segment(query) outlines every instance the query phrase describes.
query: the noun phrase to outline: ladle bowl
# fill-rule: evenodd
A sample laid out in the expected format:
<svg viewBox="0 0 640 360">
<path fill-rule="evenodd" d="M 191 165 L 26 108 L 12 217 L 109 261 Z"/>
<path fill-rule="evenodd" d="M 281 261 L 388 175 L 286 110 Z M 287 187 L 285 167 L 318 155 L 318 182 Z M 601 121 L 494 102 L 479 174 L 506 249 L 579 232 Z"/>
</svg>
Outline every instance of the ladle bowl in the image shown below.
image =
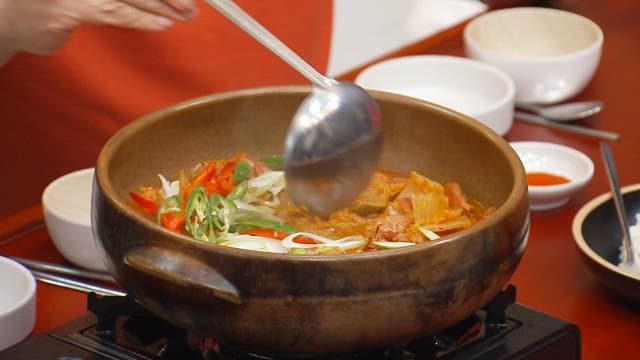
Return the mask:
<svg viewBox="0 0 640 360">
<path fill-rule="evenodd" d="M 381 115 L 376 105 L 363 89 L 350 83 L 340 83 L 334 89 L 328 90 L 315 88 L 311 96 L 307 97 L 297 112 L 289 129 L 285 146 L 285 174 L 289 194 L 296 203 L 305 205 L 310 211 L 320 215 L 326 215 L 349 204 L 358 193 L 368 184 L 370 176 L 376 168 L 382 147 Z"/>
<path fill-rule="evenodd" d="M 374 171 L 381 152 L 382 142 L 382 117 L 376 101 L 363 89 L 352 83 L 340 82 L 324 76 L 312 67 L 232 1 L 228 0 L 206 0 L 209 4 L 259 42 L 273 52 L 312 82 L 316 88 L 305 100 L 296 113 L 288 132 L 284 153 L 285 159 L 285 171 L 288 189 L 294 202 L 319 215 L 324 216 L 347 205 L 363 191 Z"/>
</svg>

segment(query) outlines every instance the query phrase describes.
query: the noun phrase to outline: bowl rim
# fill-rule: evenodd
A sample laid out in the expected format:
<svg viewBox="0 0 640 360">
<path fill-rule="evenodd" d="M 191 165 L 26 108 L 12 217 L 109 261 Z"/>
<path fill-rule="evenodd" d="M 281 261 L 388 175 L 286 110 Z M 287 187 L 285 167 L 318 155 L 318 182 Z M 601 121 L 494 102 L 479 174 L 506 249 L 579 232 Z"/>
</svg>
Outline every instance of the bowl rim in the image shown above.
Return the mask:
<svg viewBox="0 0 640 360">
<path fill-rule="evenodd" d="M 21 296 L 19 300 L 12 305 L 4 309 L 5 310 L 0 309 L 0 318 L 15 312 L 29 304 L 35 296 L 36 290 L 36 282 L 35 278 L 30 271 L 25 268 L 24 266 L 9 258 L 4 256 L 0 256 L 0 267 L 7 269 L 14 274 L 18 273 L 27 283 L 27 287 L 25 293 Z"/>
<path fill-rule="evenodd" d="M 380 61 L 362 70 L 356 77 L 354 82 L 368 90 L 374 90 L 398 93 L 394 91 L 371 89 L 361 83 L 365 77 L 388 67 L 394 67 L 397 65 L 423 63 L 428 66 L 441 65 L 449 65 L 464 66 L 474 70 L 478 70 L 490 75 L 502 84 L 506 86 L 506 91 L 494 102 L 485 104 L 477 109 L 471 116 L 481 116 L 495 111 L 502 108 L 512 106 L 516 95 L 516 85 L 512 78 L 503 71 L 493 65 L 482 62 L 478 60 L 460 56 L 446 55 L 421 54 L 419 55 L 411 55 L 396 57 Z M 418 97 L 413 97 L 421 100 L 433 103 L 434 102 Z"/>
<path fill-rule="evenodd" d="M 49 183 L 42 192 L 41 201 L 45 216 L 48 213 L 66 222 L 83 227 L 91 226 L 91 220 L 89 216 L 86 220 L 83 220 L 70 216 L 66 213 L 55 210 L 51 206 L 50 195 L 56 186 L 70 179 L 85 176 L 91 173 L 90 181 L 93 182 L 93 178 L 95 173 L 95 167 L 87 167 L 89 168 L 78 169 L 62 175 Z"/>
<path fill-rule="evenodd" d="M 623 271 L 617 266 L 609 262 L 590 248 L 583 237 L 581 229 L 585 219 L 592 211 L 606 202 L 613 199 L 611 192 L 605 192 L 595 197 L 580 208 L 574 217 L 572 224 L 572 232 L 574 241 L 581 252 L 596 262 L 603 267 L 621 276 L 631 280 L 640 281 L 640 274 L 633 274 Z M 621 190 L 623 194 L 638 191 L 640 191 L 640 182 L 622 187 Z"/>
<path fill-rule="evenodd" d="M 604 40 L 604 34 L 602 29 L 597 23 L 585 16 L 565 10 L 552 8 L 538 7 L 518 7 L 499 9 L 486 12 L 475 17 L 468 22 L 463 31 L 463 38 L 464 44 L 477 52 L 486 54 L 507 61 L 518 63 L 546 63 L 562 61 L 569 61 L 595 51 L 599 51 L 602 48 Z M 596 35 L 596 39 L 587 46 L 576 51 L 550 56 L 526 56 L 501 52 L 489 49 L 478 44 L 475 40 L 473 34 L 474 28 L 480 26 L 479 23 L 496 15 L 504 14 L 506 13 L 528 13 L 553 14 L 568 17 L 580 21 L 595 31 Z"/>
<path fill-rule="evenodd" d="M 440 105 L 423 101 L 419 99 L 389 92 L 371 90 L 370 92 L 380 98 L 398 101 L 421 107 L 428 106 L 473 128 L 480 135 L 503 148 L 509 167 L 514 175 L 513 186 L 503 202 L 492 215 L 482 219 L 473 226 L 442 238 L 437 242 L 427 242 L 411 246 L 372 252 L 365 252 L 353 254 L 292 256 L 288 254 L 269 253 L 222 246 L 215 247 L 216 251 L 237 256 L 266 259 L 282 259 L 299 262 L 316 262 L 337 261 L 341 262 L 362 261 L 383 256 L 400 256 L 429 247 L 441 246 L 473 232 L 480 226 L 488 228 L 494 226 L 518 209 L 524 201 L 527 213 L 523 231 L 529 231 L 528 201 L 526 194 L 526 178 L 523 166 L 515 150 L 509 146 L 505 139 L 485 125 L 464 114 Z M 127 204 L 126 200 L 120 198 L 112 184 L 108 181 L 109 177 L 108 164 L 112 149 L 125 141 L 128 134 L 135 132 L 169 114 L 175 113 L 186 107 L 197 106 L 204 103 L 222 101 L 242 96 L 265 95 L 275 93 L 291 95 L 303 95 L 311 93 L 312 87 L 297 85 L 277 85 L 271 86 L 234 90 L 206 95 L 186 100 L 146 114 L 127 124 L 115 133 L 103 146 L 98 156 L 95 169 L 95 181 L 100 188 L 106 201 L 138 225 L 151 231 L 158 231 L 165 235 L 188 243 L 193 246 L 211 248 L 211 244 L 196 239 L 184 234 L 179 234 L 163 228 L 139 214 Z M 519 188 L 524 192 L 524 199 L 519 198 Z M 521 246 L 526 246 L 526 236 Z M 96 198 L 94 189 L 94 202 Z"/>
<path fill-rule="evenodd" d="M 537 185 L 528 185 L 529 192 L 548 195 L 563 192 L 575 190 L 580 188 L 587 184 L 593 177 L 595 172 L 595 167 L 592 159 L 584 153 L 572 147 L 562 144 L 544 141 L 514 141 L 509 144 L 518 152 L 517 147 L 531 147 L 556 149 L 573 156 L 587 166 L 587 172 L 578 179 L 570 179 L 568 183 L 553 185 L 535 186 Z"/>
</svg>

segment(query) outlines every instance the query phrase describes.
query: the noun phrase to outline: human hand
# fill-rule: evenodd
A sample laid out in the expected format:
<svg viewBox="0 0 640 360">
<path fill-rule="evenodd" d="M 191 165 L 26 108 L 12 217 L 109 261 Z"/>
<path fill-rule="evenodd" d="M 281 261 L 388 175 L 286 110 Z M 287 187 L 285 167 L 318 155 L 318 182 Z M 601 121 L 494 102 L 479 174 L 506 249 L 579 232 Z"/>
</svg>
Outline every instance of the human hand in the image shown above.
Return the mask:
<svg viewBox="0 0 640 360">
<path fill-rule="evenodd" d="M 145 31 L 160 31 L 168 28 L 176 21 L 184 21 L 194 16 L 197 10 L 195 0 L 17 0 L 0 0 L 0 66 L 19 50 L 37 54 L 51 54 L 61 48 L 74 30 L 84 24 L 117 26 Z"/>
</svg>

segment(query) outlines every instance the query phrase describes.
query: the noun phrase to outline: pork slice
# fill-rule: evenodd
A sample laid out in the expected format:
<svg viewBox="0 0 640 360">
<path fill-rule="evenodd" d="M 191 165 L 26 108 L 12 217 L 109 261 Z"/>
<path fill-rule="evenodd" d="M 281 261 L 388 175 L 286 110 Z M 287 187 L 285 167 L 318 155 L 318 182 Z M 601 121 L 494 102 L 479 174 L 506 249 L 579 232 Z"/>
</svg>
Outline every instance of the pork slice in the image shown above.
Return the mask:
<svg viewBox="0 0 640 360">
<path fill-rule="evenodd" d="M 460 186 L 457 182 L 451 182 L 444 184 L 444 191 L 448 198 L 450 207 L 453 208 L 462 208 L 463 210 L 468 212 L 473 210 L 473 206 L 469 203 Z"/>
<path fill-rule="evenodd" d="M 377 219 L 378 225 L 372 241 L 409 241 L 405 233 L 408 227 L 412 222 L 411 216 L 406 215 L 390 215 Z"/>
</svg>

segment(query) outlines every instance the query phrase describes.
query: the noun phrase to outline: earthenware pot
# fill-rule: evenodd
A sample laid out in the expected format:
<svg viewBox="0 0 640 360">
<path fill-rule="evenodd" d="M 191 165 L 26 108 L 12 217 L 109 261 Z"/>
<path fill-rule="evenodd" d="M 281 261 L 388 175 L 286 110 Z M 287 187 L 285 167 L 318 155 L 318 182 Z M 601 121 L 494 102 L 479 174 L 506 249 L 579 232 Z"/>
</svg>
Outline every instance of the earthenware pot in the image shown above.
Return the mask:
<svg viewBox="0 0 640 360">
<path fill-rule="evenodd" d="M 371 349 L 404 342 L 440 330 L 465 318 L 480 308 L 503 288 L 515 269 L 525 248 L 529 229 L 529 216 L 525 172 L 517 155 L 499 135 L 467 116 L 433 104 L 398 95 L 374 92 L 384 116 L 384 146 L 380 168 L 405 172 L 416 170 L 437 181 L 458 181 L 466 194 L 487 206 L 496 206 L 497 212 L 468 229 L 432 242 L 400 249 L 347 255 L 313 256 L 271 254 L 213 245 L 165 230 L 127 206 L 128 193 L 142 185 L 159 184 L 158 174 L 177 179 L 179 169 L 186 169 L 205 159 L 228 157 L 242 150 L 255 157 L 282 153 L 288 125 L 296 109 L 311 89 L 299 87 L 273 87 L 217 94 L 187 101 L 147 115 L 126 125 L 104 145 L 96 165 L 92 220 L 95 237 L 110 272 L 137 301 L 153 313 L 195 334 L 211 336 L 229 345 L 253 352 L 281 357 L 304 357 L 327 356 Z"/>
</svg>

